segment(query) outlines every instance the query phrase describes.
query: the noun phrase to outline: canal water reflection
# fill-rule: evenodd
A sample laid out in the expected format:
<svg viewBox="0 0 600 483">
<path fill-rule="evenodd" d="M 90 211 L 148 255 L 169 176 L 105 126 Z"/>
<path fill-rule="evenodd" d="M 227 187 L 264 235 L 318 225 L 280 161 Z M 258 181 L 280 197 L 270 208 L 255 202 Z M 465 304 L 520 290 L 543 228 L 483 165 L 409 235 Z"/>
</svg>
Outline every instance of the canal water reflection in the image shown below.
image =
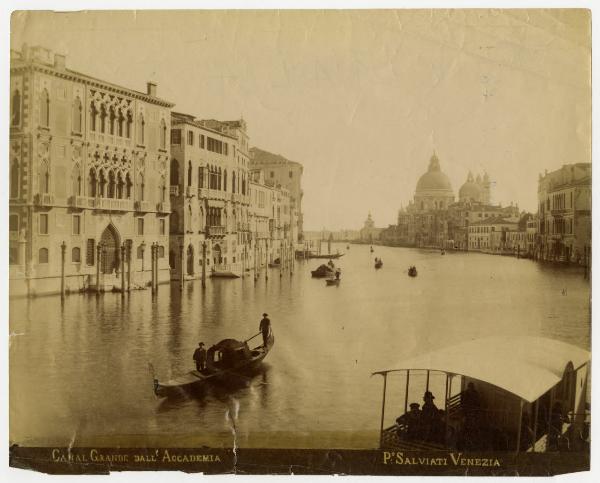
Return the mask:
<svg viewBox="0 0 600 483">
<path fill-rule="evenodd" d="M 580 270 L 544 265 L 527 260 L 473 253 L 447 253 L 401 248 L 379 247 L 370 255 L 368 246 L 353 245 L 339 263 L 343 271 L 340 286 L 326 287 L 324 281 L 309 277 L 319 261 L 297 262 L 294 274 L 280 277 L 278 269 L 270 269 L 267 283 L 263 273 L 256 285 L 251 276 L 241 280 L 209 280 L 204 291 L 199 281 L 188 282 L 181 292 L 177 284 L 161 286 L 155 299 L 148 290 L 133 292 L 122 299 L 119 294 L 68 296 L 62 308 L 59 296 L 10 301 L 10 441 L 24 445 L 88 445 L 232 446 L 233 437 L 241 447 L 333 447 L 370 448 L 377 447 L 382 383 L 380 376 L 370 376 L 372 371 L 392 367 L 400 358 L 460 341 L 490 335 L 542 335 L 588 348 L 590 343 L 589 287 Z M 209 345 L 228 337 L 243 339 L 257 333 L 261 313 L 269 312 L 276 342 L 260 373 L 231 387 L 212 387 L 201 395 L 161 401 L 154 396 L 148 363 L 152 363 L 161 380 L 194 368 L 192 354 L 200 340 Z M 403 406 L 403 383 L 390 377 L 386 422 L 391 424 Z M 414 263 L 419 271 L 418 278 L 409 278 L 405 270 Z M 384 268 L 376 271 L 373 266 L 374 255 L 383 258 Z M 442 395 L 441 382 L 432 378 L 432 390 Z M 421 403 L 419 393 L 409 396 Z M 345 244 L 333 247 L 345 252 Z"/>
</svg>

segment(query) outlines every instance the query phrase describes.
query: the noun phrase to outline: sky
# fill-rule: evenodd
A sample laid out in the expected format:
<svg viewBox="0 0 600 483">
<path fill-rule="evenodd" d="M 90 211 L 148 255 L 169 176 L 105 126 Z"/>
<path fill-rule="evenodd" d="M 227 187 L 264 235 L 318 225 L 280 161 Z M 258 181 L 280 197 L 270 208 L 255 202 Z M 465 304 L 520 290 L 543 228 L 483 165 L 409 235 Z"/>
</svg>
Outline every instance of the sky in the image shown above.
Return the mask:
<svg viewBox="0 0 600 483">
<path fill-rule="evenodd" d="M 536 211 L 538 174 L 575 162 L 591 162 L 591 55 L 589 11 L 582 10 L 474 10 L 139 11 L 54 13 L 48 12 L 16 12 L 11 21 L 11 48 L 20 49 L 24 43 L 44 46 L 67 56 L 67 67 L 137 90 L 144 90 L 147 80 L 158 83 L 158 96 L 176 103 L 175 110 L 200 117 L 225 120 L 245 118 L 251 144 L 304 164 L 304 229 L 359 229 L 370 211 L 378 227 L 394 224 L 400 207 L 411 201 L 419 176 L 425 172 L 434 150 L 456 194 L 469 173 L 488 173 L 493 183 L 492 201 L 505 205 L 515 201 L 523 210 Z"/>
</svg>

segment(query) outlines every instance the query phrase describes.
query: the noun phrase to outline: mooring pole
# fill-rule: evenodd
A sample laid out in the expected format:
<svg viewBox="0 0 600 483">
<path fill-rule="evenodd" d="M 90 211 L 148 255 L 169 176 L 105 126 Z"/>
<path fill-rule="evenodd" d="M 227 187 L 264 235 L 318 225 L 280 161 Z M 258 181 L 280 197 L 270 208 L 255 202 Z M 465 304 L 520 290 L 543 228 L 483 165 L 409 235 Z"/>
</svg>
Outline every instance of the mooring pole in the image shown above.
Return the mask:
<svg viewBox="0 0 600 483">
<path fill-rule="evenodd" d="M 206 286 L 206 241 L 203 241 L 202 244 L 202 287 L 205 288 Z"/>
<path fill-rule="evenodd" d="M 102 250 L 101 243 L 98 243 L 96 250 L 97 251 L 96 262 L 97 263 L 96 270 L 96 293 L 99 294 L 100 290 L 100 274 L 101 258 Z"/>
<path fill-rule="evenodd" d="M 66 243 L 63 241 L 61 244 L 61 300 L 65 301 L 64 300 L 65 296 L 65 269 L 66 247 Z"/>
<path fill-rule="evenodd" d="M 121 270 L 121 294 L 124 298 L 125 290 L 125 244 L 123 243 L 120 248 L 121 260 L 120 266 Z"/>
<path fill-rule="evenodd" d="M 405 394 L 404 409 L 404 413 L 406 413 L 408 409 L 408 397 L 409 385 L 410 375 L 410 371 L 409 369 L 407 370 L 406 379 Z"/>
<path fill-rule="evenodd" d="M 126 247 L 127 253 L 127 289 L 128 293 L 130 291 L 131 279 L 131 259 L 132 245 L 132 241 L 128 240 Z"/>
</svg>

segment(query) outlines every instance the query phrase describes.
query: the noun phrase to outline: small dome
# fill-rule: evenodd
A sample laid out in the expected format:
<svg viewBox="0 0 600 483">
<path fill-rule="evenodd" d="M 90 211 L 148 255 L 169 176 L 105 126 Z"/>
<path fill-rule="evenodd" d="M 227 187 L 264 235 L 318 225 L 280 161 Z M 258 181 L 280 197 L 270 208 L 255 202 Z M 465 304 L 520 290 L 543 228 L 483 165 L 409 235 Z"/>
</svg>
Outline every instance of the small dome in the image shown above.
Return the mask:
<svg viewBox="0 0 600 483">
<path fill-rule="evenodd" d="M 462 201 L 480 201 L 482 193 L 481 187 L 479 183 L 481 178 L 478 175 L 478 181 L 474 181 L 472 173 L 469 170 L 468 176 L 466 181 L 459 190 L 459 200 Z"/>
<path fill-rule="evenodd" d="M 435 153 L 430 160 L 428 171 L 420 177 L 417 183 L 416 192 L 431 190 L 447 190 L 451 191 L 452 189 L 450 181 L 446 174 L 441 171 L 439 161 Z"/>
</svg>

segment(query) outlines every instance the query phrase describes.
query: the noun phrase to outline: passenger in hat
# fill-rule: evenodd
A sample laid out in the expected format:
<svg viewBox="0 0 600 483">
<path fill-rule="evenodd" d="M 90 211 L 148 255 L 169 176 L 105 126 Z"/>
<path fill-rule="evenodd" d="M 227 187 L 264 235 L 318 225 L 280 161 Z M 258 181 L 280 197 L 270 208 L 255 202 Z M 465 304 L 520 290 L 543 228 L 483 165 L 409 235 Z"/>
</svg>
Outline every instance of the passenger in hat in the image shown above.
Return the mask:
<svg viewBox="0 0 600 483">
<path fill-rule="evenodd" d="M 206 365 L 207 356 L 207 352 L 204 347 L 204 343 L 199 341 L 199 347 L 195 351 L 193 355 L 193 359 L 196 365 L 196 370 L 200 372 L 205 369 Z"/>
<path fill-rule="evenodd" d="M 266 349 L 267 346 L 267 342 L 271 331 L 271 322 L 269 318 L 267 313 L 263 313 L 263 317 L 259 325 L 259 329 L 262 334 L 263 340 L 263 345 Z"/>
<path fill-rule="evenodd" d="M 422 414 L 420 408 L 419 410 L 420 405 L 414 402 L 410 404 L 410 411 L 396 419 L 396 421 L 400 426 L 405 425 L 404 434 L 406 434 L 406 438 L 410 440 L 414 440 L 419 438 L 421 419 Z"/>
<path fill-rule="evenodd" d="M 435 439 L 437 435 L 438 428 L 440 421 L 440 413 L 433 401 L 435 397 L 429 390 L 424 393 L 423 399 L 424 403 L 421 410 L 422 416 L 422 426 L 424 439 L 429 441 Z"/>
</svg>

